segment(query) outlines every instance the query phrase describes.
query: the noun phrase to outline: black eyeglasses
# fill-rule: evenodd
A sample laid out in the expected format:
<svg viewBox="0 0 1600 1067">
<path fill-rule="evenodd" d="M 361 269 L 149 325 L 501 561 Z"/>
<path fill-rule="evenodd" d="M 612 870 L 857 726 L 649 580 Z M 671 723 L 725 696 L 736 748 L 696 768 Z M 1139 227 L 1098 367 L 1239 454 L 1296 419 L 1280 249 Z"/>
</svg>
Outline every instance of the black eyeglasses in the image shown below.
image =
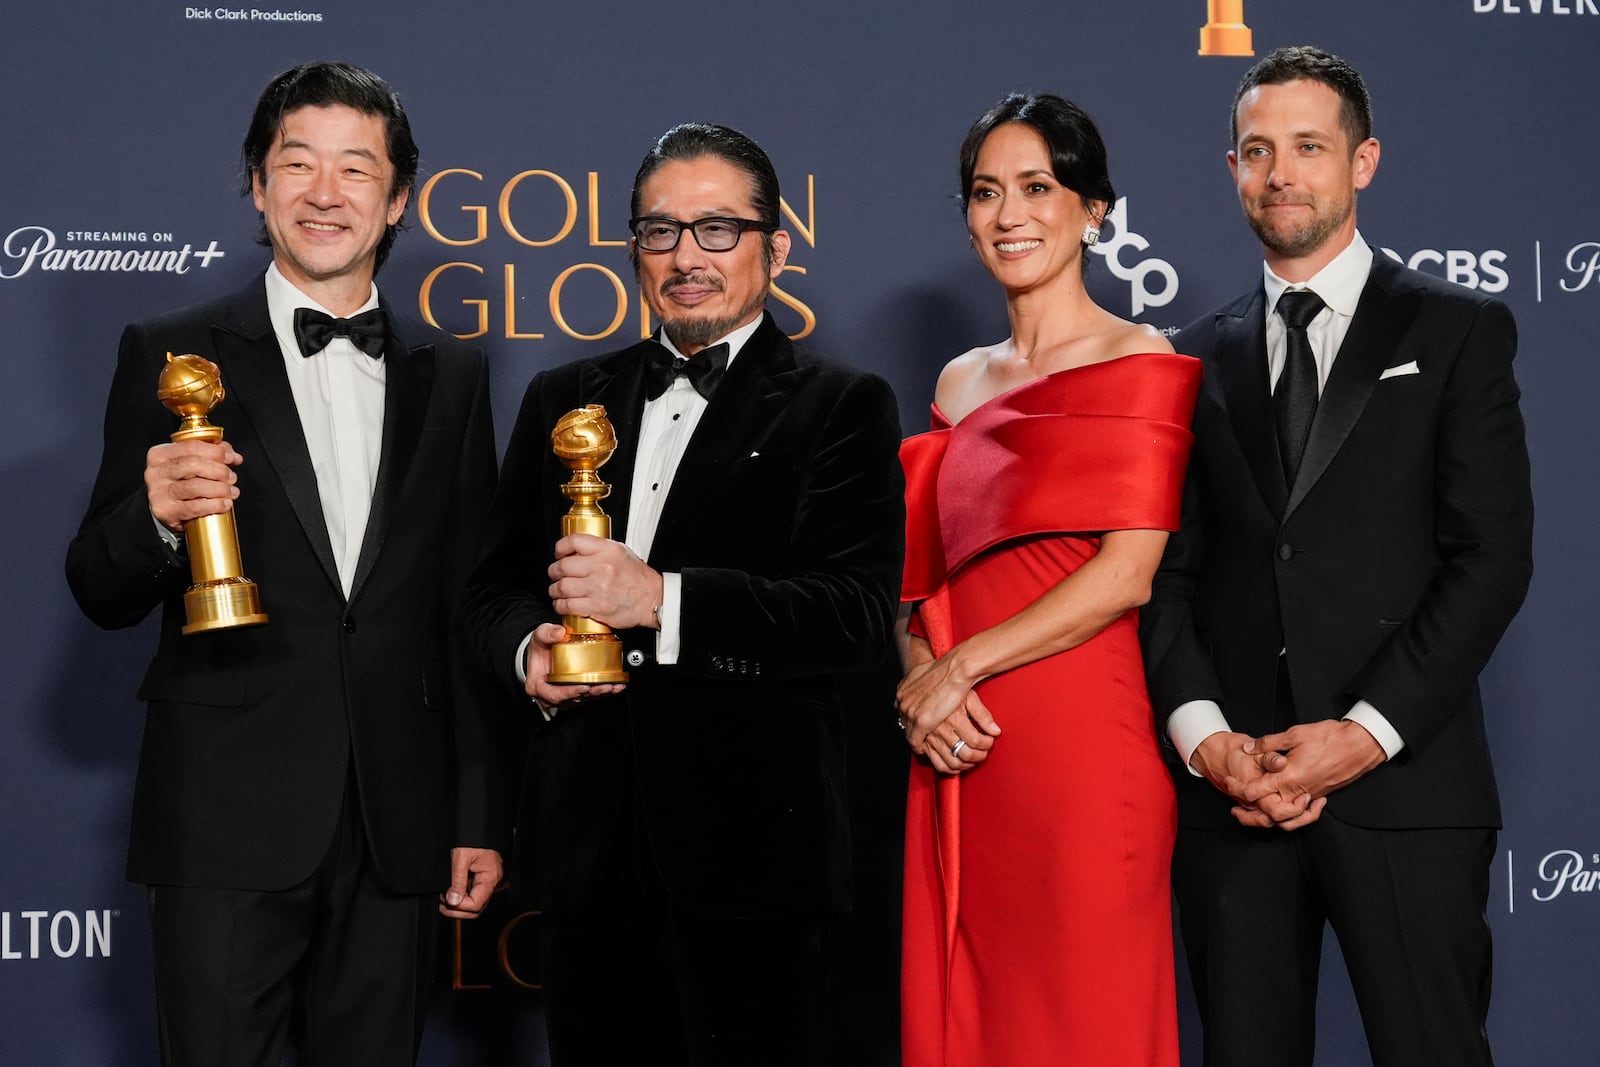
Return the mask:
<svg viewBox="0 0 1600 1067">
<path fill-rule="evenodd" d="M 631 219 L 629 224 L 639 249 L 651 252 L 666 252 L 676 248 L 685 229 L 692 230 L 697 244 L 703 251 L 718 252 L 734 249 L 739 242 L 743 232 L 751 229 L 770 234 L 777 229 L 777 225 L 755 220 L 715 216 L 697 219 L 691 223 L 660 216 L 644 216 Z"/>
</svg>

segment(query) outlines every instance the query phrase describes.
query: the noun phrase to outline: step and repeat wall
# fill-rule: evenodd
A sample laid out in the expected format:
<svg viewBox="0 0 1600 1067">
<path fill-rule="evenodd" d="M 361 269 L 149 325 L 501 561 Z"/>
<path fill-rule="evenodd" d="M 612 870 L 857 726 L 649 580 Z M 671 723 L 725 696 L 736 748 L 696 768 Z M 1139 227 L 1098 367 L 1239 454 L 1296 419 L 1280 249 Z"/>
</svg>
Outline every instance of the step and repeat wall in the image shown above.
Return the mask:
<svg viewBox="0 0 1600 1067">
<path fill-rule="evenodd" d="M 1600 756 L 1600 586 L 1592 536 L 1600 517 L 1599 218 L 1593 160 L 1600 22 L 1595 0 L 1310 0 L 1300 3 L 1108 0 L 750 4 L 708 0 L 688 8 L 601 0 L 307 0 L 266 7 L 188 6 L 178 0 L 56 0 L 0 10 L 0 326 L 9 385 L 0 395 L 0 538 L 9 547 L 0 659 L 0 1003 L 6 1063 L 138 1066 L 157 1062 L 143 893 L 122 880 L 127 813 L 144 709 L 132 696 L 155 639 L 151 625 L 104 634 L 77 614 L 61 566 L 97 464 L 101 413 L 124 323 L 235 290 L 265 267 L 256 214 L 241 192 L 240 143 L 258 90 L 280 69 L 309 59 L 343 58 L 378 70 L 403 94 L 423 156 L 409 221 L 379 282 L 388 300 L 484 347 L 492 360 L 497 429 L 503 446 L 525 382 L 541 368 L 625 345 L 649 328 L 624 247 L 630 178 L 654 137 L 680 120 L 720 121 L 753 135 L 775 160 L 794 248 L 771 304 L 785 330 L 894 384 L 908 432 L 924 427 L 936 372 L 955 352 L 1006 336 L 1003 296 L 970 255 L 957 200 L 956 149 L 971 120 L 1010 89 L 1054 90 L 1081 102 L 1102 125 L 1120 198 L 1088 266 L 1091 289 L 1110 310 L 1172 332 L 1259 280 L 1259 258 L 1226 169 L 1229 101 L 1252 56 L 1198 53 L 1207 19 L 1243 21 L 1256 57 L 1282 44 L 1317 43 L 1354 61 L 1372 90 L 1382 165 L 1358 206 L 1365 239 L 1419 269 L 1499 297 L 1514 308 L 1538 510 L 1535 583 L 1483 680 L 1507 823 L 1494 864 L 1495 997 L 1490 1023 L 1500 1063 L 1546 1067 L 1594 1063 L 1600 1035 L 1590 978 L 1600 941 L 1600 810 L 1592 789 Z M 544 1063 L 536 959 L 539 918 L 506 904 L 477 927 L 442 931 L 439 998 L 422 1059 L 425 1064 Z M 888 1062 L 893 1038 L 893 852 L 903 757 L 872 723 L 856 766 L 863 902 L 850 936 L 859 1061 Z M 1335 952 L 1328 955 L 1319 1043 L 1328 1064 L 1365 1062 L 1358 1019 Z M 1197 1063 L 1192 1000 L 1183 986 L 1186 1053 Z"/>
</svg>

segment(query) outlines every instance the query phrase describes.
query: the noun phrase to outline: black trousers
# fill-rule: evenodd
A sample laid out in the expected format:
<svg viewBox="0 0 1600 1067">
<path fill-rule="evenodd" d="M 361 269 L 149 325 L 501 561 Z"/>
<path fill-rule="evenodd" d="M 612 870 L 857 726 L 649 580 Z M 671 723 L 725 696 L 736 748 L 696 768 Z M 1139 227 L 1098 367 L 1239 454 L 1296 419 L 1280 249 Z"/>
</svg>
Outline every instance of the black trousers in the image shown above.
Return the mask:
<svg viewBox="0 0 1600 1067">
<path fill-rule="evenodd" d="M 658 874 L 636 819 L 632 860 L 611 865 L 612 875 L 579 913 L 545 914 L 542 924 L 541 958 L 551 1067 L 822 1067 L 825 1047 L 824 978 L 829 920 L 823 916 L 726 918 L 698 915 L 674 900 Z"/>
<path fill-rule="evenodd" d="M 1375 1067 L 1415 1067 L 1420 1064 L 1487 1067 L 1492 1063 L 1485 1027 L 1490 997 L 1491 947 L 1486 908 L 1496 833 L 1490 829 L 1377 830 L 1354 827 L 1325 812 L 1318 822 L 1297 831 L 1180 828 L 1172 869 L 1180 922 L 1205 1032 L 1205 1063 L 1210 1067 L 1310 1067 L 1315 1044 L 1315 1001 L 1324 925 L 1332 924 L 1347 966 Z"/>
<path fill-rule="evenodd" d="M 268 891 L 153 885 L 147 890 L 152 925 L 162 1062 L 171 1067 L 278 1067 L 292 1044 L 300 1067 L 413 1065 L 420 1043 L 438 912 L 435 898 L 391 893 L 376 879 L 353 789 L 349 789 L 328 856 L 308 879 L 285 891 Z"/>
</svg>

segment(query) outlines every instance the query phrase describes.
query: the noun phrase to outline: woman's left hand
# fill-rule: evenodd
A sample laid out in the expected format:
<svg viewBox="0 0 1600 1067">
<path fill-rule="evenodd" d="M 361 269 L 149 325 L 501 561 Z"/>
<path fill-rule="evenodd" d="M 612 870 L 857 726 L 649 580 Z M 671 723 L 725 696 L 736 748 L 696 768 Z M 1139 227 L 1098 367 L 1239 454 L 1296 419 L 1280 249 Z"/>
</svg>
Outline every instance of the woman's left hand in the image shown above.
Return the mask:
<svg viewBox="0 0 1600 1067">
<path fill-rule="evenodd" d="M 922 754 L 927 735 L 960 707 L 973 682 L 963 677 L 956 671 L 952 655 L 947 655 L 910 667 L 897 689 L 897 703 L 905 728 L 907 741 L 915 752 Z"/>
<path fill-rule="evenodd" d="M 947 774 L 957 774 L 973 769 L 987 758 L 1001 731 L 976 692 L 968 691 L 961 708 L 949 716 L 927 735 L 921 754 L 936 771 Z"/>
<path fill-rule="evenodd" d="M 981 678 L 972 676 L 963 667 L 960 654 L 962 646 L 958 645 L 940 657 L 910 666 L 897 689 L 897 703 L 905 728 L 907 742 L 917 754 L 923 754 L 929 734 L 954 713 L 962 707 L 973 687 Z"/>
</svg>

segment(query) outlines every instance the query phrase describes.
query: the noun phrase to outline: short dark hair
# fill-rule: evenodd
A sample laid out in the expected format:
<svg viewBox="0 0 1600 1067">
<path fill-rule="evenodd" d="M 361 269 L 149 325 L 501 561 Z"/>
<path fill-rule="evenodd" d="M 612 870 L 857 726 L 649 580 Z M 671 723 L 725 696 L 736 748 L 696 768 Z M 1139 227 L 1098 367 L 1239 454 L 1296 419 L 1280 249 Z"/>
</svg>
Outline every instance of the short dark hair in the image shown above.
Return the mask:
<svg viewBox="0 0 1600 1067">
<path fill-rule="evenodd" d="M 1104 202 L 1108 211 L 1115 204 L 1117 197 L 1109 176 L 1106 147 L 1096 124 L 1082 108 L 1061 96 L 1050 93 L 1027 94 L 1011 93 L 977 120 L 968 132 L 960 148 L 960 201 L 964 210 L 970 200 L 977 158 L 985 140 L 999 126 L 1013 122 L 1025 124 L 1038 133 L 1044 141 L 1050 154 L 1053 175 L 1062 186 L 1078 194 L 1089 211 L 1093 201 Z"/>
<path fill-rule="evenodd" d="M 711 156 L 722 159 L 742 171 L 750 178 L 752 206 L 757 220 L 776 228 L 779 224 L 780 189 L 776 172 L 768 156 L 757 143 L 739 131 L 722 125 L 689 122 L 677 125 L 663 133 L 645 156 L 635 176 L 630 199 L 630 216 L 639 217 L 641 189 L 648 178 L 666 162 L 691 160 Z M 771 233 L 762 233 L 763 248 L 769 263 L 771 258 Z"/>
<path fill-rule="evenodd" d="M 1275 50 L 1255 64 L 1245 75 L 1236 92 L 1230 112 L 1230 144 L 1236 148 L 1238 144 L 1238 104 L 1247 92 L 1259 86 L 1282 84 L 1298 80 L 1306 80 L 1321 83 L 1336 92 L 1341 99 L 1340 123 L 1350 140 L 1349 150 L 1352 155 L 1360 144 L 1372 136 L 1372 113 L 1370 97 L 1360 73 L 1344 59 L 1313 46 L 1289 46 Z"/>
<path fill-rule="evenodd" d="M 264 163 L 287 114 L 305 107 L 345 106 L 384 120 L 387 153 L 394 168 L 389 201 L 414 185 L 420 155 L 399 97 L 378 74 L 344 62 L 312 62 L 286 70 L 274 77 L 260 95 L 242 149 L 244 167 L 243 194 L 249 196 L 258 177 L 265 186 Z M 376 249 L 376 266 L 381 268 L 404 221 L 404 215 L 388 228 Z M 271 244 L 264 228 L 259 239 L 264 244 Z"/>
</svg>

